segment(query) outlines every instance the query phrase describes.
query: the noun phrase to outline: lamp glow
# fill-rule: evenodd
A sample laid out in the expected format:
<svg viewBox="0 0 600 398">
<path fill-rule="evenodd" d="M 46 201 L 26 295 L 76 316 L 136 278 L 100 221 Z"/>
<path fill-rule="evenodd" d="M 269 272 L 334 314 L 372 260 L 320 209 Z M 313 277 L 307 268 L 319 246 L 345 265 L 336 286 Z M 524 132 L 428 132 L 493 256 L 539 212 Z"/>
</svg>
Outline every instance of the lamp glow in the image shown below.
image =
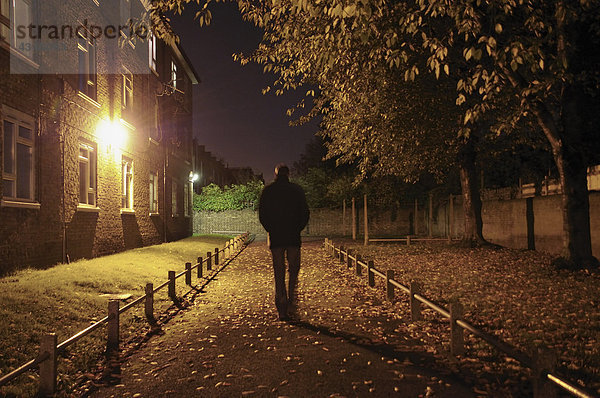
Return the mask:
<svg viewBox="0 0 600 398">
<path fill-rule="evenodd" d="M 189 176 L 189 181 L 193 183 L 194 182 L 195 182 L 199 179 L 199 175 L 196 173 L 192 173 L 194 172 L 190 171 Z"/>
<path fill-rule="evenodd" d="M 101 140 L 106 146 L 108 150 L 113 149 L 119 149 L 123 144 L 125 136 L 125 132 L 120 123 L 115 122 L 107 120 L 103 120 L 98 127 L 98 133 Z"/>
</svg>

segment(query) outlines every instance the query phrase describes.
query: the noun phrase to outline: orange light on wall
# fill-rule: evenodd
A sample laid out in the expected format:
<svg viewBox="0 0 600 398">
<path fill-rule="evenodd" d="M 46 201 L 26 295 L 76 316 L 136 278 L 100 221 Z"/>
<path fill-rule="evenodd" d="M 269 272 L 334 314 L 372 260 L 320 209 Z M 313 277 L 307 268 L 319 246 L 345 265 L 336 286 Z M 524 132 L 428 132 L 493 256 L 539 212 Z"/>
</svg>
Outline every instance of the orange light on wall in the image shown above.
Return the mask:
<svg viewBox="0 0 600 398">
<path fill-rule="evenodd" d="M 124 143 L 125 139 L 125 131 L 121 124 L 117 122 L 112 121 L 105 119 L 100 122 L 97 133 L 101 141 L 106 147 L 107 151 L 116 150 L 120 149 Z"/>
</svg>

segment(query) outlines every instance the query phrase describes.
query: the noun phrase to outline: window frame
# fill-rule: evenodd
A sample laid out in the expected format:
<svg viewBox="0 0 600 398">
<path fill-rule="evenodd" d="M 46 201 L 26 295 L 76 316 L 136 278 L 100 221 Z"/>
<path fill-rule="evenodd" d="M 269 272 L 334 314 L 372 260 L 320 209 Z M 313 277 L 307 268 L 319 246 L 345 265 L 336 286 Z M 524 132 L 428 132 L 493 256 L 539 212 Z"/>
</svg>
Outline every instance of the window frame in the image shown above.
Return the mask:
<svg viewBox="0 0 600 398">
<path fill-rule="evenodd" d="M 190 195 L 191 191 L 190 188 L 191 182 L 189 182 L 184 184 L 184 201 L 183 205 L 184 209 L 184 217 L 190 217 L 191 214 L 190 209 L 190 203 L 191 203 L 190 199 Z"/>
<path fill-rule="evenodd" d="M 158 183 L 158 172 L 149 172 L 149 211 L 150 215 L 159 214 L 159 206 Z"/>
<path fill-rule="evenodd" d="M 121 209 L 123 210 L 134 211 L 134 173 L 133 160 L 124 156 L 122 159 L 121 192 Z"/>
<path fill-rule="evenodd" d="M 178 74 L 177 65 L 174 59 L 172 59 L 171 62 L 171 68 L 170 72 L 171 80 L 172 87 L 176 90 L 177 90 L 177 76 Z"/>
<path fill-rule="evenodd" d="M 121 104 L 122 116 L 129 116 L 131 113 L 133 108 L 134 92 L 134 81 L 133 76 L 131 72 L 124 68 L 124 72 L 122 74 L 122 102 Z M 127 86 L 129 82 L 129 87 Z"/>
<path fill-rule="evenodd" d="M 79 206 L 97 207 L 97 147 L 81 140 L 79 142 L 78 166 L 79 180 Z M 86 188 L 85 198 L 86 202 L 82 201 L 82 178 L 81 167 L 82 163 L 87 165 L 83 184 Z M 88 156 L 82 156 L 82 150 L 86 152 Z M 89 201 L 91 197 L 93 200 Z"/>
<path fill-rule="evenodd" d="M 149 31 L 148 38 L 148 48 L 149 58 L 148 60 L 149 64 L 149 68 L 154 72 L 158 71 L 157 70 L 157 38 L 152 31 Z"/>
<path fill-rule="evenodd" d="M 177 193 L 178 185 L 177 181 L 174 179 L 172 179 L 171 186 L 171 216 L 174 217 L 178 217 L 179 208 L 178 205 L 178 197 Z"/>
<path fill-rule="evenodd" d="M 3 159 L 5 163 L 7 159 L 7 154 L 10 156 L 11 172 L 7 172 L 3 163 L 2 173 L 3 187 L 9 186 L 6 184 L 11 184 L 11 195 L 8 195 L 6 188 L 3 189 L 3 198 L 13 201 L 34 203 L 36 196 L 36 183 L 35 162 L 36 154 L 35 141 L 36 133 L 34 117 L 25 113 L 6 107 L 2 107 L 3 115 L 2 121 Z M 19 145 L 23 145 L 30 148 L 29 172 L 28 178 L 29 182 L 28 187 L 29 197 L 20 196 L 19 191 Z M 6 123 L 12 124 L 12 138 L 10 144 L 10 153 L 8 154 L 6 141 L 7 133 L 6 128 Z M 22 127 L 29 130 L 31 138 L 21 136 L 20 131 Z"/>
<path fill-rule="evenodd" d="M 91 34 L 87 33 L 85 38 L 79 31 L 77 44 L 78 56 L 78 80 L 78 92 L 95 101 L 97 98 L 97 56 L 96 41 Z"/>
<path fill-rule="evenodd" d="M 15 11 L 18 3 L 26 4 L 28 8 L 27 20 L 23 26 L 29 26 L 33 21 L 32 0 L 0 0 L 0 34 L 2 38 L 10 47 L 29 60 L 33 61 L 35 56 L 35 49 L 31 37 L 28 36 L 23 39 L 18 38 L 16 30 L 14 27 L 17 16 Z M 3 1 L 7 1 L 8 10 L 4 11 Z M 8 35 L 6 36 L 2 35 L 3 30 Z"/>
</svg>

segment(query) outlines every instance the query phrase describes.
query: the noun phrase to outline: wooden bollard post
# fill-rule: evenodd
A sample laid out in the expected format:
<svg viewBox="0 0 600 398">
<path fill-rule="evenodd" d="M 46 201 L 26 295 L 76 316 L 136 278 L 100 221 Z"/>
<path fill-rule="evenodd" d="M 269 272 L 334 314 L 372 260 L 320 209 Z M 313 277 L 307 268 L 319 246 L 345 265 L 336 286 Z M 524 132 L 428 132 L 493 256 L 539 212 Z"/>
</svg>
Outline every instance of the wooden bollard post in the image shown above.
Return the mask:
<svg viewBox="0 0 600 398">
<path fill-rule="evenodd" d="M 212 252 L 208 251 L 210 252 L 207 252 L 207 271 L 213 270 L 212 269 Z"/>
<path fill-rule="evenodd" d="M 198 278 L 202 278 L 203 276 L 203 259 L 201 256 L 197 258 L 198 263 L 197 272 L 197 276 Z"/>
<path fill-rule="evenodd" d="M 217 266 L 219 265 L 219 249 L 217 248 L 215 248 L 214 255 L 214 265 Z"/>
<path fill-rule="evenodd" d="M 410 246 L 411 244 L 411 236 L 409 235 L 407 235 L 406 242 L 407 242 L 407 246 Z"/>
<path fill-rule="evenodd" d="M 351 249 L 348 249 L 347 254 L 347 267 L 350 268 L 352 267 L 352 261 L 351 256 L 353 252 Z"/>
<path fill-rule="evenodd" d="M 168 281 L 169 279 L 168 288 L 168 295 L 171 300 L 175 303 L 177 303 L 176 290 L 176 286 L 175 271 L 168 271 Z"/>
<path fill-rule="evenodd" d="M 461 304 L 456 300 L 450 303 L 450 324 L 451 328 L 450 335 L 451 340 L 450 343 L 451 354 L 455 356 L 464 354 L 465 349 L 464 346 L 464 332 L 463 328 L 459 326 L 456 321 L 462 318 L 463 312 L 463 308 Z"/>
<path fill-rule="evenodd" d="M 373 272 L 372 268 L 374 268 L 374 262 L 373 260 L 369 260 L 367 264 L 368 264 L 368 282 L 369 286 L 374 287 L 375 285 L 375 276 Z"/>
<path fill-rule="evenodd" d="M 57 335 L 54 333 L 50 333 L 42 336 L 40 343 L 39 354 L 40 358 L 45 358 L 39 365 L 39 374 L 40 378 L 39 393 L 40 396 L 52 396 L 56 392 L 57 370 Z"/>
<path fill-rule="evenodd" d="M 155 324 L 155 319 L 153 314 L 154 300 L 154 291 L 152 283 L 147 283 L 145 289 L 145 314 L 147 321 L 151 324 Z"/>
<path fill-rule="evenodd" d="M 357 276 L 361 276 L 362 272 L 362 266 L 361 264 L 362 260 L 361 256 L 357 254 L 356 257 L 356 262 L 355 271 Z"/>
<path fill-rule="evenodd" d="M 185 265 L 185 271 L 186 269 L 185 276 L 185 281 L 186 285 L 190 286 L 191 284 L 191 268 L 192 264 L 189 262 L 188 261 Z"/>
<path fill-rule="evenodd" d="M 421 294 L 421 286 L 419 282 L 413 281 L 410 286 L 410 303 L 411 321 L 419 321 L 423 319 L 421 311 L 421 305 L 420 301 L 415 298 L 415 294 Z"/>
<path fill-rule="evenodd" d="M 345 254 L 344 251 L 344 247 L 342 246 L 340 246 L 340 258 L 339 256 L 340 263 L 344 263 L 345 262 L 344 255 Z"/>
<path fill-rule="evenodd" d="M 558 396 L 557 389 L 550 381 L 547 376 L 548 373 L 554 372 L 558 362 L 556 355 L 546 347 L 539 347 L 534 356 L 533 378 L 534 376 L 533 385 L 534 389 L 533 396 L 535 398 L 554 398 Z"/>
<path fill-rule="evenodd" d="M 110 299 L 108 303 L 108 324 L 107 331 L 108 329 L 107 344 L 107 352 L 118 351 L 119 347 L 119 339 L 120 335 L 119 330 L 119 300 L 114 299 Z"/>
<path fill-rule="evenodd" d="M 394 298 L 395 293 L 394 288 L 395 287 L 391 282 L 391 281 L 394 277 L 394 271 L 392 270 L 387 270 L 386 273 L 386 289 L 387 297 L 389 300 L 393 300 Z"/>
</svg>

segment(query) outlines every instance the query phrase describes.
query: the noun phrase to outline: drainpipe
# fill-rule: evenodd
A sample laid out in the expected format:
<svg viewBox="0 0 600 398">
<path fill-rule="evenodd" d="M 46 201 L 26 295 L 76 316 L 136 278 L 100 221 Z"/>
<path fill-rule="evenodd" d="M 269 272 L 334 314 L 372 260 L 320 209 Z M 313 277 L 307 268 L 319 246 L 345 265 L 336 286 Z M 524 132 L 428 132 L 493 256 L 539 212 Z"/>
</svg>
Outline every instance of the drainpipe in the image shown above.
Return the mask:
<svg viewBox="0 0 600 398">
<path fill-rule="evenodd" d="M 164 151 L 163 172 L 163 206 L 164 210 L 163 213 L 164 217 L 163 222 L 163 239 L 166 244 L 167 241 L 167 215 L 166 196 L 167 198 L 166 191 L 167 174 L 168 158 L 168 153 L 167 144 L 165 143 L 163 138 Z"/>
</svg>

